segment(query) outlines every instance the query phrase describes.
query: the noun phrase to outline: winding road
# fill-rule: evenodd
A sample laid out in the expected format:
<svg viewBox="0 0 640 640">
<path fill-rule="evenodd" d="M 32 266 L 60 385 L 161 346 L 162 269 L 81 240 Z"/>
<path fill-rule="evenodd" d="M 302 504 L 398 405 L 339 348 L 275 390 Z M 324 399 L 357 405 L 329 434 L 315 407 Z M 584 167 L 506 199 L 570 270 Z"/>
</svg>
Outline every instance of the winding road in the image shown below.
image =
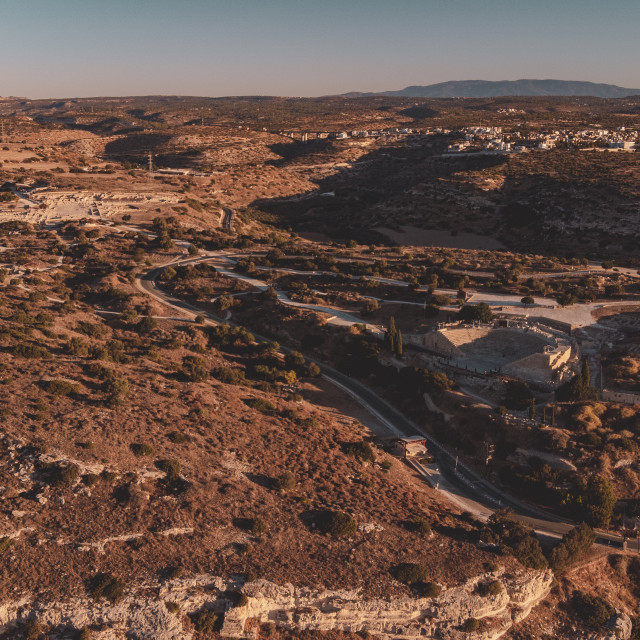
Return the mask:
<svg viewBox="0 0 640 640">
<path fill-rule="evenodd" d="M 438 464 L 438 469 L 430 475 L 429 481 L 447 498 L 459 507 L 484 520 L 495 510 L 506 507 L 511 508 L 517 518 L 531 526 L 542 536 L 559 538 L 576 524 L 522 502 L 504 493 L 455 457 L 436 440 L 423 432 L 410 420 L 378 395 L 356 380 L 313 358 L 306 356 L 308 360 L 316 363 L 320 368 L 325 379 L 344 391 L 376 418 L 386 428 L 385 436 L 404 436 L 419 435 L 427 439 L 428 445 Z M 136 279 L 136 285 L 140 290 L 166 306 L 185 312 L 190 316 L 203 315 L 206 324 L 217 325 L 222 322 L 210 313 L 163 291 L 157 284 L 158 275 L 168 266 L 179 266 L 196 262 L 213 260 L 222 256 L 210 253 L 202 257 L 179 259 L 152 269 Z M 603 531 L 597 531 L 597 543 L 604 545 L 622 546 L 622 539 L 619 535 Z M 248 277 L 229 271 L 224 274 L 244 280 Z M 417 465 L 417 472 L 425 476 L 425 469 Z M 283 345 L 280 350 L 285 353 L 292 350 Z M 252 332 L 259 340 L 270 340 L 259 335 Z"/>
</svg>

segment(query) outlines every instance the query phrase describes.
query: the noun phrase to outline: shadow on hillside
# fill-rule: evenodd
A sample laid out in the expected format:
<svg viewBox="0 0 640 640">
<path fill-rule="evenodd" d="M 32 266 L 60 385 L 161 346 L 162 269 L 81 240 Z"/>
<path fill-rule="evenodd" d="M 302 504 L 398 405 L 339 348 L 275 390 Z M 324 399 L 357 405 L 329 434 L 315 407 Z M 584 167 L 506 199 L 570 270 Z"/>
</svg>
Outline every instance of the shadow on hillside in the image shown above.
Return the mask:
<svg viewBox="0 0 640 640">
<path fill-rule="evenodd" d="M 453 139 L 445 135 L 413 138 L 397 143 L 376 144 L 356 161 L 335 166 L 331 175 L 314 180 L 317 189 L 282 198 L 255 200 L 251 206 L 268 213 L 284 228 L 290 228 L 299 233 L 320 233 L 340 241 L 356 240 L 361 243 L 395 244 L 376 230 L 381 226 L 398 230 L 402 225 L 470 234 L 493 237 L 512 250 L 555 256 L 605 258 L 640 258 L 640 235 L 630 207 L 639 197 L 633 158 L 616 154 L 582 153 L 561 150 L 512 156 L 493 154 L 443 154 Z M 275 145 L 272 149 L 283 157 L 275 163 L 295 165 L 341 163 L 342 142 L 317 143 Z M 485 175 L 497 185 L 482 189 Z"/>
<path fill-rule="evenodd" d="M 252 206 L 276 216 L 284 227 L 290 227 L 299 232 L 320 232 L 342 241 L 352 239 L 365 243 L 392 244 L 389 239 L 373 230 L 378 226 L 394 226 L 405 223 L 404 217 L 416 214 L 411 201 L 411 191 L 429 179 L 434 183 L 452 178 L 457 172 L 490 168 L 505 163 L 505 156 L 440 157 L 452 140 L 445 135 L 418 139 L 410 145 L 392 144 L 374 148 L 349 166 L 338 167 L 332 175 L 316 181 L 317 193 L 313 195 L 302 193 L 286 198 L 263 199 L 252 202 Z M 340 158 L 329 151 L 340 150 L 336 143 L 321 141 L 303 144 L 299 143 L 274 145 L 272 150 L 284 156 L 282 160 L 273 163 L 289 163 L 305 155 L 311 158 L 314 153 L 321 155 L 321 162 L 340 162 Z M 398 210 L 397 216 L 390 212 L 394 209 Z M 483 193 L 477 188 L 478 196 Z M 336 195 L 319 195 L 324 193 Z"/>
<path fill-rule="evenodd" d="M 147 166 L 149 153 L 151 153 L 154 166 L 177 168 L 186 168 L 199 166 L 202 158 L 202 152 L 197 149 L 191 149 L 175 146 L 174 135 L 161 133 L 130 134 L 106 144 L 104 155 L 105 159 L 120 162 L 131 162 L 143 166 Z"/>
</svg>

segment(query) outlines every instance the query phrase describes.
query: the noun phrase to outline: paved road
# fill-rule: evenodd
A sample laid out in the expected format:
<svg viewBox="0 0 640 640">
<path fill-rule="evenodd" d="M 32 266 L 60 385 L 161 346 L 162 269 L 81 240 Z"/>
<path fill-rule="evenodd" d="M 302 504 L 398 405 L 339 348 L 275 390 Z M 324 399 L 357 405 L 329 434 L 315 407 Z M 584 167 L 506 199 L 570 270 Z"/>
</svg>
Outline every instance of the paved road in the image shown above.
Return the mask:
<svg viewBox="0 0 640 640">
<path fill-rule="evenodd" d="M 307 358 L 320 366 L 324 377 L 351 395 L 355 400 L 379 419 L 386 427 L 391 435 L 402 436 L 419 435 L 426 438 L 430 449 L 437 461 L 441 478 L 441 492 L 449 497 L 459 506 L 484 519 L 489 513 L 501 508 L 510 507 L 518 518 L 532 526 L 542 535 L 557 538 L 571 529 L 574 523 L 526 504 L 504 493 L 485 479 L 481 477 L 445 449 L 438 441 L 422 432 L 414 423 L 372 391 L 359 382 L 312 358 Z M 209 324 L 220 324 L 219 320 L 207 312 L 159 289 L 156 283 L 157 278 L 167 264 L 149 271 L 136 281 L 137 286 L 143 291 L 165 305 L 182 310 L 193 316 L 202 314 Z M 619 546 L 621 542 L 620 536 L 606 532 L 598 532 L 598 543 Z M 171 263 L 177 265 L 191 263 L 205 258 L 189 258 Z M 269 340 L 253 332 L 258 339 Z M 282 347 L 283 352 L 291 351 L 286 347 Z"/>
</svg>

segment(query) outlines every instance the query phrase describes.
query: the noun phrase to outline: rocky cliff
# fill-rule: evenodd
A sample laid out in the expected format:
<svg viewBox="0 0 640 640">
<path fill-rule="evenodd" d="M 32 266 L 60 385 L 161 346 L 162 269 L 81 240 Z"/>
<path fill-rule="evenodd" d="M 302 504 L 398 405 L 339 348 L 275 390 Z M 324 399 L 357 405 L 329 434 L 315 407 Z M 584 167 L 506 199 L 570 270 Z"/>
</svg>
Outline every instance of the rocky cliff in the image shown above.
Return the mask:
<svg viewBox="0 0 640 640">
<path fill-rule="evenodd" d="M 100 629 L 91 636 L 100 640 L 121 640 L 132 637 L 142 640 L 186 640 L 193 635 L 183 624 L 186 615 L 208 608 L 222 616 L 222 636 L 238 638 L 253 638 L 258 624 L 271 623 L 288 629 L 317 630 L 367 631 L 379 637 L 408 638 L 455 638 L 460 637 L 490 640 L 504 635 L 514 623 L 526 617 L 534 606 L 547 596 L 551 587 L 552 575 L 549 571 L 523 571 L 516 574 L 488 574 L 480 576 L 460 586 L 444 589 L 437 598 L 363 599 L 357 591 L 326 591 L 288 585 L 280 586 L 261 579 L 241 587 L 247 598 L 242 606 L 233 606 L 230 594 L 237 593 L 240 583 L 204 575 L 186 580 L 176 579 L 147 589 L 145 593 L 130 594 L 113 606 L 84 598 L 55 603 L 45 603 L 23 599 L 5 603 L 0 606 L 1 631 L 7 631 L 32 617 L 48 627 L 80 629 L 87 626 Z M 482 621 L 479 630 L 472 634 L 462 634 L 457 628 L 470 617 Z M 481 595 L 480 584 L 499 580 L 503 588 L 495 595 Z M 169 611 L 166 602 L 179 606 Z"/>
</svg>

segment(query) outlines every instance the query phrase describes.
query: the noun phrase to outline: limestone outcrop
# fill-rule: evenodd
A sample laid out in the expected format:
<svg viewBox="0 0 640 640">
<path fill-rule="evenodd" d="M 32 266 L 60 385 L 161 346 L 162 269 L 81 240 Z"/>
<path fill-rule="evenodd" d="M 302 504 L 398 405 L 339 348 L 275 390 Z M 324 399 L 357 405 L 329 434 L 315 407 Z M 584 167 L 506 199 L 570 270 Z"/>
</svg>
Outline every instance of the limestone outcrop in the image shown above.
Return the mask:
<svg viewBox="0 0 640 640">
<path fill-rule="evenodd" d="M 488 574 L 474 579 L 461 586 L 446 589 L 436 598 L 406 598 L 390 600 L 365 600 L 356 591 L 315 591 L 290 585 L 280 586 L 264 581 L 244 585 L 243 592 L 249 597 L 247 606 L 230 609 L 225 615 L 223 635 L 239 637 L 252 637 L 243 631 L 249 618 L 261 623 L 270 622 L 288 629 L 339 630 L 355 632 L 366 631 L 381 637 L 406 638 L 454 638 L 459 637 L 493 639 L 504 635 L 512 625 L 527 616 L 533 607 L 549 594 L 553 577 L 550 571 L 525 571 L 515 575 L 501 575 Z M 473 635 L 460 633 L 457 628 L 470 618 L 485 619 L 491 624 L 487 631 Z M 478 586 L 482 582 L 499 580 L 504 587 L 497 595 L 481 595 Z"/>
<path fill-rule="evenodd" d="M 365 631 L 382 638 L 421 638 L 492 640 L 503 636 L 515 622 L 522 620 L 550 591 L 552 580 L 551 571 L 522 571 L 516 574 L 484 574 L 460 586 L 444 589 L 436 598 L 365 599 L 358 590 L 323 590 L 275 584 L 261 579 L 242 586 L 240 582 L 204 575 L 191 579 L 175 579 L 159 585 L 150 585 L 143 592 L 131 593 L 114 605 L 85 598 L 77 598 L 62 602 L 40 602 L 25 598 L 0 604 L 0 631 L 6 631 L 30 618 L 35 618 L 46 626 L 80 629 L 87 626 L 100 629 L 91 636 L 101 640 L 122 640 L 132 637 L 142 640 L 189 640 L 194 634 L 183 626 L 184 615 L 205 609 L 214 611 L 222 618 L 222 636 L 237 638 L 254 638 L 257 624 L 267 623 L 293 630 L 320 630 Z M 481 629 L 474 633 L 463 633 L 457 628 L 470 617 L 482 621 Z M 503 588 L 491 595 L 478 588 L 481 584 L 499 580 Z M 234 607 L 232 596 L 241 588 L 247 598 Z M 167 602 L 177 605 L 169 610 Z"/>
</svg>

